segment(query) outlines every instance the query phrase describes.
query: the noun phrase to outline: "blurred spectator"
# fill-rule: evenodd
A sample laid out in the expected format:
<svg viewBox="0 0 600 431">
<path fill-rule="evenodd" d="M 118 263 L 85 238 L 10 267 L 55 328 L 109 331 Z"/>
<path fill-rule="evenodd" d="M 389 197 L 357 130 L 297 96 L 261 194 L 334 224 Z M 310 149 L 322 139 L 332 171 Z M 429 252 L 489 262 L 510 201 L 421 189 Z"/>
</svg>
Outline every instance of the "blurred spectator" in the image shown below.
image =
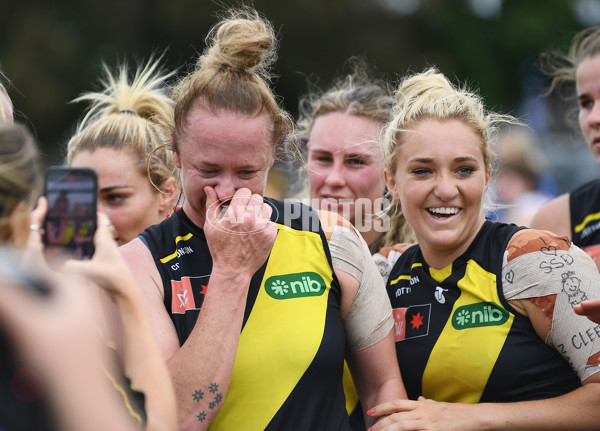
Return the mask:
<svg viewBox="0 0 600 431">
<path fill-rule="evenodd" d="M 517 126 L 511 126 L 504 129 L 499 136 L 497 152 L 498 156 L 497 162 L 498 170 L 493 187 L 493 191 L 500 207 L 492 214 L 492 218 L 500 222 L 516 224 L 522 226 L 529 226 L 532 218 L 540 207 L 556 194 L 547 186 L 552 184 L 552 180 L 545 172 L 545 157 L 538 147 L 534 133 L 525 127 Z"/>
<path fill-rule="evenodd" d="M 38 150 L 30 133 L 22 126 L 1 121 L 0 129 L 0 245 L 12 247 L 6 256 L 0 256 L 0 282 L 3 291 L 0 300 L 0 383 L 0 430 L 94 430 L 175 429 L 176 419 L 173 391 L 168 373 L 150 329 L 150 322 L 130 272 L 120 256 L 112 235 L 110 222 L 104 214 L 98 214 L 99 226 L 94 239 L 96 251 L 91 261 L 68 261 L 59 273 L 50 271 L 45 262 L 41 233 L 48 205 L 45 197 L 39 198 L 37 207 L 32 211 L 33 203 L 41 188 Z M 104 327 L 97 286 L 116 303 L 124 326 L 124 366 L 98 335 L 98 330 Z"/>
</svg>

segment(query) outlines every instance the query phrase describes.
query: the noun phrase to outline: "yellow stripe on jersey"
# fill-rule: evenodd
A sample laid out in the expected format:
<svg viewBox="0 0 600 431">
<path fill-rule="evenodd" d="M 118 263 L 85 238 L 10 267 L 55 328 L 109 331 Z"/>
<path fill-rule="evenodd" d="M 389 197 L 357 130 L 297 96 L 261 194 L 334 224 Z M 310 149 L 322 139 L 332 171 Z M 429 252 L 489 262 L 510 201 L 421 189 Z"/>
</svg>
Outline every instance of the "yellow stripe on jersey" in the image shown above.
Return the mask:
<svg viewBox="0 0 600 431">
<path fill-rule="evenodd" d="M 194 235 L 191 233 L 186 234 L 188 235 L 182 236 L 177 236 L 175 239 L 175 246 L 177 247 L 177 244 L 181 241 L 186 241 L 190 239 Z M 161 264 L 162 263 L 166 263 L 173 259 L 173 258 L 177 257 L 177 249 L 173 252 L 173 253 L 167 256 L 160 259 Z"/>
<path fill-rule="evenodd" d="M 312 362 L 321 344 L 324 331 L 329 293 L 332 281 L 332 269 L 327 259 L 320 234 L 296 230 L 277 224 L 278 232 L 253 309 L 241 334 L 235 359 L 231 381 L 223 406 L 210 428 L 212 430 L 264 430 L 286 400 Z M 265 281 L 273 277 L 306 272 L 314 272 L 320 275 L 325 283 L 323 295 L 276 299 L 266 292 Z M 260 400 L 264 408 L 257 409 L 254 400 Z"/>
<path fill-rule="evenodd" d="M 410 280 L 411 276 L 409 275 L 401 275 L 399 276 L 393 280 L 390 281 L 390 285 L 394 285 L 398 283 L 401 280 Z"/>
<path fill-rule="evenodd" d="M 500 325 L 480 328 L 476 327 L 458 330 L 453 327 L 452 318 L 458 308 L 466 305 L 493 302 L 501 306 L 497 291 L 496 276 L 484 269 L 471 259 L 467 265 L 465 275 L 457 284 L 462 293 L 454 305 L 452 313 L 440 335 L 438 341 L 432 351 L 427 363 L 422 380 L 423 396 L 439 401 L 470 403 L 478 403 L 513 322 L 514 316 L 510 313 L 507 321 Z M 490 335 L 490 331 L 496 331 L 500 336 Z M 462 385 L 456 385 L 455 381 L 462 381 Z"/>
<path fill-rule="evenodd" d="M 599 220 L 600 218 L 600 212 L 596 212 L 598 213 L 593 213 L 586 216 L 582 222 L 574 227 L 574 232 L 576 233 L 580 233 L 585 227 L 588 223 L 592 221 Z"/>
<path fill-rule="evenodd" d="M 401 280 L 410 280 L 411 276 L 409 275 L 401 275 L 394 279 L 395 280 L 390 281 L 390 286 L 396 284 Z M 411 267 L 411 269 L 414 269 L 416 267 L 420 267 L 423 265 L 420 263 L 413 263 Z"/>
</svg>

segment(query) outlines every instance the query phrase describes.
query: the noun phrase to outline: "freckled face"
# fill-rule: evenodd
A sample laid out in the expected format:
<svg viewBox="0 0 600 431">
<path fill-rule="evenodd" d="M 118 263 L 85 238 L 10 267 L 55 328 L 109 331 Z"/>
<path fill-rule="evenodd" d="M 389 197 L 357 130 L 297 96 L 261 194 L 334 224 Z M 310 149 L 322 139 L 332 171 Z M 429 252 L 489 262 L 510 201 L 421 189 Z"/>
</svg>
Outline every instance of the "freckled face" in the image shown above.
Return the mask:
<svg viewBox="0 0 600 431">
<path fill-rule="evenodd" d="M 598 163 L 600 164 L 600 55 L 586 58 L 582 61 L 577 69 L 576 76 L 576 82 L 579 105 L 579 124 L 586 141 Z"/>
<path fill-rule="evenodd" d="M 355 200 L 363 198 L 368 204 L 361 205 L 361 210 L 366 209 L 372 211 L 371 203 L 383 196 L 385 185 L 382 174 L 383 166 L 380 158 L 375 154 L 375 147 L 382 124 L 373 120 L 340 112 L 333 112 L 317 118 L 311 131 L 308 144 L 308 170 L 311 198 L 318 200 L 319 207 L 339 213 L 354 224 L 357 217 L 365 214 L 356 214 Z"/>
<path fill-rule="evenodd" d="M 439 262 L 443 261 L 446 265 L 461 255 L 469 246 L 485 221 L 482 207 L 484 194 L 489 182 L 489 175 L 483 157 L 482 141 L 469 126 L 458 120 L 425 120 L 418 123 L 404 135 L 396 157 L 396 172 L 392 177 L 386 170 L 386 178 L 390 191 L 396 200 L 401 202 L 403 212 L 408 222 L 413 228 L 425 257 L 432 256 Z"/>
<path fill-rule="evenodd" d="M 155 190 L 146 176 L 140 172 L 138 166 L 140 162 L 131 151 L 100 148 L 93 152 L 87 151 L 82 151 L 75 156 L 71 164 L 72 167 L 87 167 L 92 168 L 98 173 L 98 210 L 106 214 L 115 228 L 114 235 L 119 245 L 129 242 L 148 227 L 161 222 L 165 217 L 172 203 L 168 198 Z"/>
<path fill-rule="evenodd" d="M 263 195 L 266 186 L 267 174 L 274 161 L 271 139 L 272 123 L 266 112 L 256 116 L 246 116 L 223 110 L 212 112 L 198 105 L 190 111 L 186 120 L 185 128 L 178 144 L 179 154 L 174 153 L 175 164 L 181 169 L 182 186 L 186 197 L 184 208 L 185 212 L 196 225 L 203 227 L 206 213 L 205 205 L 206 197 L 203 187 L 210 186 L 215 189 L 218 199 L 222 202 L 227 202 L 239 188 L 248 188 L 253 193 Z"/>
</svg>

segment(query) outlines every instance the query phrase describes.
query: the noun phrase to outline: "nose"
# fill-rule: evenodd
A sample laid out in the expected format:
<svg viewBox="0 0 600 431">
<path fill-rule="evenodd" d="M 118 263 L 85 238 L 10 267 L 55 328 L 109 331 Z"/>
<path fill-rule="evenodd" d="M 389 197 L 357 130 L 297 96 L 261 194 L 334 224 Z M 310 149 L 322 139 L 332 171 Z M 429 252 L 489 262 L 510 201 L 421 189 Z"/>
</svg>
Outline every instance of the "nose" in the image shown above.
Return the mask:
<svg viewBox="0 0 600 431">
<path fill-rule="evenodd" d="M 453 177 L 449 174 L 442 174 L 437 177 L 437 180 L 434 189 L 434 195 L 445 203 L 451 200 L 458 194 L 458 190 L 457 185 Z"/>
<path fill-rule="evenodd" d="M 219 179 L 218 183 L 213 186 L 217 194 L 217 198 L 221 201 L 227 201 L 232 198 L 235 192 L 239 187 L 236 186 L 234 179 L 229 176 L 224 175 Z"/>
<path fill-rule="evenodd" d="M 326 173 L 325 184 L 331 187 L 341 187 L 345 185 L 345 178 L 343 168 L 340 164 L 334 164 L 331 169 Z"/>
</svg>

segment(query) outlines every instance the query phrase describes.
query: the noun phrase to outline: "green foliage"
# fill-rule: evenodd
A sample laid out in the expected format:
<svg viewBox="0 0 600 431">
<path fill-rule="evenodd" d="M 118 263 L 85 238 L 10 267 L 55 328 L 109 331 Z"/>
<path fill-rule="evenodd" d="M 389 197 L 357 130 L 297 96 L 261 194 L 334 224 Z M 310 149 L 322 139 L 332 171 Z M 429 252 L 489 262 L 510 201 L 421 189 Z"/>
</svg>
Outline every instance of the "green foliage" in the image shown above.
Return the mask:
<svg viewBox="0 0 600 431">
<path fill-rule="evenodd" d="M 540 52 L 551 47 L 563 47 L 579 27 L 573 16 L 569 0 L 547 0 L 542 3 L 525 0 L 504 0 L 499 16 L 480 18 L 473 14 L 466 1 L 421 0 L 420 8 L 413 15 L 399 15 L 381 6 L 384 0 L 256 0 L 253 5 L 273 22 L 281 40 L 279 59 L 276 65 L 276 89 L 290 112 L 296 114 L 299 95 L 306 91 L 308 79 L 318 80 L 318 85 L 325 87 L 350 56 L 360 55 L 389 80 L 395 80 L 408 70 L 417 71 L 433 64 L 443 72 L 478 87 L 491 106 L 511 113 L 516 109 L 526 90 L 523 85 L 527 77 L 536 74 L 535 62 Z M 102 1 L 66 0 L 59 2 L 31 0 L 2 5 L 3 25 L 0 29 L 0 67 L 13 84 L 8 87 L 17 111 L 17 120 L 30 123 L 50 163 L 60 162 L 63 148 L 84 107 L 67 103 L 83 92 L 94 89 L 102 59 L 109 64 L 146 59 L 154 52 L 168 49 L 166 59 L 170 67 L 180 67 L 185 71 L 204 47 L 204 38 L 222 6 L 235 3 L 198 0 L 106 0 Z"/>
</svg>

